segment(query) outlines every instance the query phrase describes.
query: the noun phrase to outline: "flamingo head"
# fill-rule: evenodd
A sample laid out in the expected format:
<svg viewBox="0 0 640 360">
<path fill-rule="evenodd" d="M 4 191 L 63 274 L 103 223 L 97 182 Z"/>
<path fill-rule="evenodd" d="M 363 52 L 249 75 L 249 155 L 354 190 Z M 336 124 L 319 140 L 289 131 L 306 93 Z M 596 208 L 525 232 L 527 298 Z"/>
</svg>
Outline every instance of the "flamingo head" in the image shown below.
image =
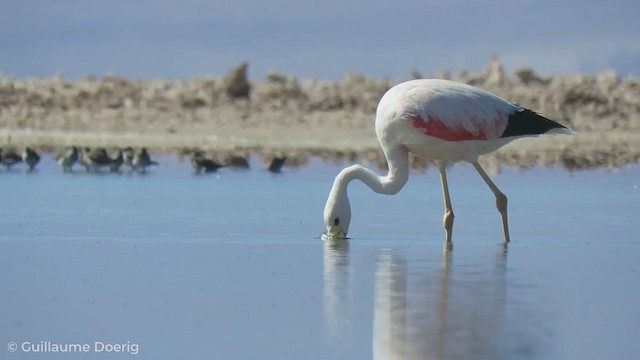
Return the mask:
<svg viewBox="0 0 640 360">
<path fill-rule="evenodd" d="M 324 209 L 324 220 L 327 231 L 322 235 L 323 239 L 333 240 L 346 239 L 351 218 L 351 212 L 349 200 L 345 191 L 332 191 L 330 194 Z"/>
</svg>

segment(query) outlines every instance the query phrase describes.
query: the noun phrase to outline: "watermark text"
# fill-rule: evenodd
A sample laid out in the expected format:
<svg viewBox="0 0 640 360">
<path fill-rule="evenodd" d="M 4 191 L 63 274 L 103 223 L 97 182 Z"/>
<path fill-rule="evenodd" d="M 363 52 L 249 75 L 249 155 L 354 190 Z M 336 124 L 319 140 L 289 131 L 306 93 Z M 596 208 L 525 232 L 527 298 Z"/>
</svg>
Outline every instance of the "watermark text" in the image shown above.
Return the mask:
<svg viewBox="0 0 640 360">
<path fill-rule="evenodd" d="M 46 340 L 42 341 L 28 341 L 18 342 L 12 341 L 8 342 L 6 347 L 9 352 L 40 353 L 124 353 L 132 355 L 137 355 L 140 351 L 139 344 L 128 341 L 117 343 L 112 342 L 96 341 L 89 343 L 72 343 L 56 342 Z"/>
</svg>

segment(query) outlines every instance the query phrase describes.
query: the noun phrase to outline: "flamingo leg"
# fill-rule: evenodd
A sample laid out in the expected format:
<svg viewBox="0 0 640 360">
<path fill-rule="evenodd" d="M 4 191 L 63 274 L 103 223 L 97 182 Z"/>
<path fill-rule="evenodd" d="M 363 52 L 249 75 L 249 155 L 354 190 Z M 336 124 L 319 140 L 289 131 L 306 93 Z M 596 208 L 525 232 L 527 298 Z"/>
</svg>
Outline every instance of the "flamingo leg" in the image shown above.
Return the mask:
<svg viewBox="0 0 640 360">
<path fill-rule="evenodd" d="M 443 224 L 445 231 L 445 244 L 449 246 L 452 244 L 452 234 L 454 218 L 454 215 L 451 203 L 448 186 L 446 171 L 446 163 L 439 163 L 439 169 L 444 200 L 445 210 L 443 220 Z"/>
<path fill-rule="evenodd" d="M 510 241 L 508 222 L 507 213 L 507 196 L 501 192 L 482 168 L 477 161 L 472 163 L 474 167 L 491 190 L 496 198 L 496 206 L 501 215 L 503 228 L 504 238 L 504 242 L 506 243 Z"/>
</svg>

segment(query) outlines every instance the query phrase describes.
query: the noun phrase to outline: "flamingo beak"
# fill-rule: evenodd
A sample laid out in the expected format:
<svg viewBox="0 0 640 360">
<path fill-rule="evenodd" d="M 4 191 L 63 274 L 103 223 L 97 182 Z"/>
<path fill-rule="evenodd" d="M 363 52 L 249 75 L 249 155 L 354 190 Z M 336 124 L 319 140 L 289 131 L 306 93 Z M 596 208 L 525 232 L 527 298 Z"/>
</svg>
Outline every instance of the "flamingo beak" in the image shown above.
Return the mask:
<svg viewBox="0 0 640 360">
<path fill-rule="evenodd" d="M 327 227 L 327 232 L 322 235 L 322 238 L 328 240 L 340 240 L 345 239 L 347 238 L 346 234 L 339 225 L 330 225 L 328 226 Z"/>
</svg>

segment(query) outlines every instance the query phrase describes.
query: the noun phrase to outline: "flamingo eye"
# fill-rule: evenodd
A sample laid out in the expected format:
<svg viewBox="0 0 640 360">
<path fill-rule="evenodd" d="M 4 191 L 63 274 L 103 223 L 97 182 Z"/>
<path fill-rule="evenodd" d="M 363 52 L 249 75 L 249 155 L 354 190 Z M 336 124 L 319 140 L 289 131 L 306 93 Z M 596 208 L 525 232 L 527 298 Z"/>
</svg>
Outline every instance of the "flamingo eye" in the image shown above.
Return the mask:
<svg viewBox="0 0 640 360">
<path fill-rule="evenodd" d="M 340 222 L 339 219 L 340 218 L 335 218 L 334 221 L 334 225 L 337 226 L 338 226 Z"/>
</svg>

